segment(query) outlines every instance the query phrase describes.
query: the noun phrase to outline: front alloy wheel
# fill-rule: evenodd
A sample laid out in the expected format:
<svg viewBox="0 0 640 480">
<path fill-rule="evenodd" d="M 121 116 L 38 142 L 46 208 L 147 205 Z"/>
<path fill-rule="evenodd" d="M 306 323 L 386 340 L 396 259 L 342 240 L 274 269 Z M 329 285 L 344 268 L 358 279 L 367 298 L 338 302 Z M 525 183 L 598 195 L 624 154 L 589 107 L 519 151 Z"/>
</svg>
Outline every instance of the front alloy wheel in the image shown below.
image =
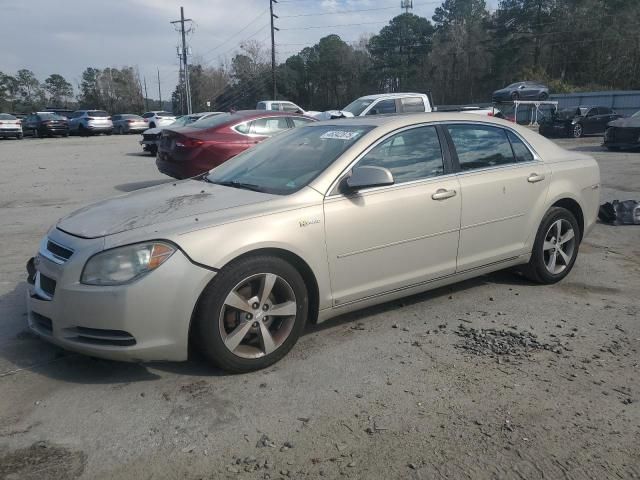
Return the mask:
<svg viewBox="0 0 640 480">
<path fill-rule="evenodd" d="M 235 261 L 222 269 L 203 292 L 196 311 L 192 338 L 212 363 L 229 372 L 239 373 L 262 369 L 280 360 L 293 347 L 303 330 L 307 319 L 309 302 L 306 285 L 299 271 L 292 265 L 281 258 L 269 256 L 250 256 Z"/>
<path fill-rule="evenodd" d="M 292 288 L 282 277 L 271 273 L 259 273 L 243 280 L 230 291 L 225 300 L 219 316 L 219 331 L 225 346 L 230 352 L 242 358 L 258 358 L 270 354 L 279 348 L 289 336 L 295 323 L 296 313 L 296 298 Z"/>
<path fill-rule="evenodd" d="M 574 138 L 579 138 L 583 136 L 583 128 L 581 124 L 580 123 L 576 123 L 573 128 L 572 133 Z"/>
</svg>

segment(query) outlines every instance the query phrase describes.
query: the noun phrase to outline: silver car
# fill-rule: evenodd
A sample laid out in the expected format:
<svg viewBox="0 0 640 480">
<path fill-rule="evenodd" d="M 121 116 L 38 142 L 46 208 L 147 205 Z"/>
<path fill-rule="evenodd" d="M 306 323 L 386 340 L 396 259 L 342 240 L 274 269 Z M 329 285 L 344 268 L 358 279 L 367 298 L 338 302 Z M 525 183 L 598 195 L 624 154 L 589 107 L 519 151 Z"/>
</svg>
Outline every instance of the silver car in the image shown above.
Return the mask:
<svg viewBox="0 0 640 480">
<path fill-rule="evenodd" d="M 29 326 L 44 339 L 68 349 L 99 357 L 122 360 L 187 360 L 189 345 L 197 345 L 213 363 L 228 371 L 243 372 L 266 367 L 283 357 L 294 345 L 308 323 L 321 322 L 336 315 L 510 267 L 518 267 L 532 280 L 543 283 L 559 282 L 572 270 L 581 241 L 594 225 L 599 203 L 599 168 L 591 156 L 562 149 L 536 133 L 507 121 L 455 113 L 370 117 L 314 123 L 281 134 L 242 153 L 202 177 L 145 189 L 86 207 L 60 220 L 43 238 L 37 255 L 28 265 L 30 287 L 27 296 Z"/>
<path fill-rule="evenodd" d="M 148 125 L 141 116 L 133 114 L 116 114 L 111 117 L 113 125 L 113 131 L 117 134 L 139 133 L 148 129 Z"/>
<path fill-rule="evenodd" d="M 107 112 L 102 110 L 77 110 L 70 115 L 68 124 L 70 133 L 74 133 L 83 136 L 87 136 L 101 133 L 105 133 L 107 135 L 111 135 L 113 131 L 113 124 L 111 118 Z"/>
</svg>

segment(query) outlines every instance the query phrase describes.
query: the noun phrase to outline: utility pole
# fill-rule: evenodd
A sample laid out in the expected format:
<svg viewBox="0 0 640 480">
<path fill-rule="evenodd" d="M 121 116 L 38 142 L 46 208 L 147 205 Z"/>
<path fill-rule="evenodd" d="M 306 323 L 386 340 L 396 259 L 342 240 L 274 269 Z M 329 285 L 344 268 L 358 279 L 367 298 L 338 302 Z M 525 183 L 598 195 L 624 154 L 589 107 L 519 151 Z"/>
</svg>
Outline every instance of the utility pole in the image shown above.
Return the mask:
<svg viewBox="0 0 640 480">
<path fill-rule="evenodd" d="M 191 97 L 189 77 L 188 60 L 187 56 L 186 37 L 185 22 L 190 22 L 193 20 L 184 18 L 184 8 L 180 6 L 180 12 L 181 16 L 179 20 L 169 22 L 174 25 L 180 23 L 180 28 L 182 43 L 182 57 L 184 76 L 184 86 L 186 97 L 187 111 L 188 115 L 192 113 Z"/>
<path fill-rule="evenodd" d="M 145 107 L 146 111 L 149 111 L 148 102 L 147 85 L 146 80 L 146 76 L 143 76 L 144 83 L 145 101 Z"/>
<path fill-rule="evenodd" d="M 277 0 L 270 0 L 270 9 L 271 19 L 270 17 L 271 25 L 271 46 L 272 68 L 272 73 L 273 95 L 273 100 L 277 99 L 276 73 L 276 66 L 275 43 L 275 32 L 280 30 L 274 26 L 274 19 L 279 17 L 273 13 L 273 7 L 274 3 L 278 3 Z"/>
<path fill-rule="evenodd" d="M 158 89 L 159 99 L 159 110 L 163 110 L 162 104 L 161 87 L 161 83 L 160 79 L 159 68 L 157 68 Z"/>
</svg>

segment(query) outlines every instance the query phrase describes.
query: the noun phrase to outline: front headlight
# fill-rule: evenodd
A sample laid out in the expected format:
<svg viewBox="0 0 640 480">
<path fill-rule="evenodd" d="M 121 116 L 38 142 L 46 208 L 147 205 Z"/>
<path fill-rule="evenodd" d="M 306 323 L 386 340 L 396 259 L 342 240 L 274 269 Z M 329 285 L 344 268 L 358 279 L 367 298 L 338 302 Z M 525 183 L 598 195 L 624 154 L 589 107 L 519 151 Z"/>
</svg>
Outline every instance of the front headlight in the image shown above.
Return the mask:
<svg viewBox="0 0 640 480">
<path fill-rule="evenodd" d="M 96 254 L 87 261 L 81 276 L 81 283 L 91 285 L 118 285 L 130 282 L 157 268 L 168 259 L 177 249 L 169 244 L 161 242 L 148 242 L 115 248 Z"/>
</svg>

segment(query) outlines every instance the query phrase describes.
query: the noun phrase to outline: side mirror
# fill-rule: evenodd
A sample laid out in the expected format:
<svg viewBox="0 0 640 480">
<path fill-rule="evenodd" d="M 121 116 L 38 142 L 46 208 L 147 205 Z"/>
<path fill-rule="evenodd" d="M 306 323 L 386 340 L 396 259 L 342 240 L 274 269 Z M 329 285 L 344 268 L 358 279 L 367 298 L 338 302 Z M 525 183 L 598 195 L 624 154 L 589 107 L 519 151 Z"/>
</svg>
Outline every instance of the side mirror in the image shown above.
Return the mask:
<svg viewBox="0 0 640 480">
<path fill-rule="evenodd" d="M 519 89 L 524 89 L 525 87 L 525 85 L 521 85 L 520 84 Z"/>
<path fill-rule="evenodd" d="M 362 166 L 353 168 L 351 175 L 346 180 L 344 184 L 349 191 L 357 191 L 362 189 L 376 187 L 392 185 L 395 183 L 392 173 L 387 168 L 372 166 Z"/>
</svg>

